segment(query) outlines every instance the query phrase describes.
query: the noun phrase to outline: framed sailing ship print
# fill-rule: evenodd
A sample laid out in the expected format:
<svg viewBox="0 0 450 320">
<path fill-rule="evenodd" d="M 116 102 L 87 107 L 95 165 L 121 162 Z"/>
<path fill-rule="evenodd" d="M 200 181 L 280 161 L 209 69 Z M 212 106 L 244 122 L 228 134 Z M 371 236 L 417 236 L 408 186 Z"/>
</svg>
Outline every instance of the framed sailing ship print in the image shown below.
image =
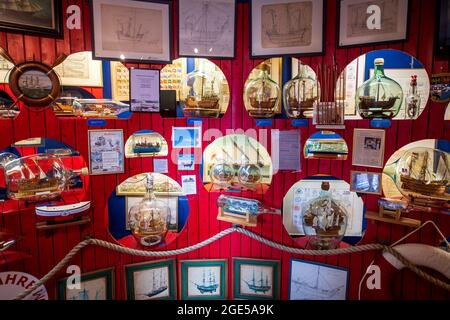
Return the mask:
<svg viewBox="0 0 450 320">
<path fill-rule="evenodd" d="M 171 1 L 125 0 L 91 0 L 91 24 L 93 27 L 93 59 L 125 60 L 129 62 L 152 63 L 170 63 L 172 59 L 172 22 Z"/>
<path fill-rule="evenodd" d="M 285 0 L 281 2 L 276 0 L 251 0 L 249 13 L 251 25 L 250 32 L 250 51 L 252 57 L 268 57 L 288 55 L 310 55 L 323 53 L 324 25 L 323 13 L 324 13 L 324 0 Z"/>
<path fill-rule="evenodd" d="M 279 299 L 280 281 L 280 265 L 279 261 L 273 260 L 247 259 L 245 258 L 233 258 L 233 299 L 245 299 L 274 300 Z"/>
<path fill-rule="evenodd" d="M 178 0 L 178 54 L 182 57 L 209 57 L 231 59 L 235 57 L 235 36 L 236 32 L 235 28 L 236 22 L 236 0 Z"/>
<path fill-rule="evenodd" d="M 220 259 L 208 260 L 184 260 L 180 261 L 180 280 L 181 294 L 180 298 L 183 300 L 222 300 L 226 299 L 227 285 L 227 259 Z"/>
<path fill-rule="evenodd" d="M 368 44 L 378 44 L 406 40 L 407 36 L 408 12 L 408 0 L 373 0 L 369 1 L 365 0 L 342 0 L 337 2 L 338 8 L 338 23 L 337 27 L 339 40 L 338 43 L 339 47 L 343 47 Z"/>
<path fill-rule="evenodd" d="M 346 300 L 348 288 L 348 270 L 346 269 L 305 260 L 295 259 L 291 259 L 290 277 L 289 284 L 289 300 Z"/>
<path fill-rule="evenodd" d="M 69 278 L 65 278 L 58 281 L 58 296 L 59 300 L 114 300 L 114 268 L 109 268 L 107 269 L 99 270 L 87 273 L 81 275 L 80 285 L 77 289 L 74 285 L 72 288 L 69 282 Z"/>
<path fill-rule="evenodd" d="M 125 267 L 126 286 L 127 300 L 174 300 L 177 296 L 176 290 L 175 267 L 175 259 L 170 259 L 168 260 L 160 260 L 135 264 L 127 265 Z"/>
<path fill-rule="evenodd" d="M 62 35 L 62 19 L 61 0 L 9 0 L 7 1 L 2 1 L 0 8 L 0 30 L 19 32 L 49 36 L 53 36 L 58 37 Z"/>
</svg>

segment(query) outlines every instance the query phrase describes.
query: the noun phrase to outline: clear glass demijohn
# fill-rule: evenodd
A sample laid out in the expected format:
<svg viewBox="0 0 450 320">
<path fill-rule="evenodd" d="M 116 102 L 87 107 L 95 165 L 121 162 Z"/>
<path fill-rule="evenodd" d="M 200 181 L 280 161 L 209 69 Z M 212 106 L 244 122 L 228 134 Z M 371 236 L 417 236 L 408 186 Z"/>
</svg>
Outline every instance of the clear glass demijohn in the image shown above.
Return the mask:
<svg viewBox="0 0 450 320">
<path fill-rule="evenodd" d="M 315 249 L 326 250 L 336 248 L 344 236 L 347 226 L 347 213 L 343 206 L 338 201 L 332 197 L 330 190 L 330 183 L 323 181 L 321 187 L 321 192 L 318 198 L 313 199 L 307 203 L 302 213 L 302 224 L 305 235 L 308 236 L 308 246 Z"/>
<path fill-rule="evenodd" d="M 254 79 L 248 81 L 244 89 L 244 103 L 249 115 L 255 118 L 270 118 L 274 116 L 280 102 L 281 91 L 279 86 L 269 75 L 269 68 L 267 64 L 264 63 L 257 67 L 259 68 L 258 76 Z"/>
<path fill-rule="evenodd" d="M 357 89 L 355 101 L 359 115 L 364 119 L 371 118 L 394 118 L 399 112 L 403 102 L 403 92 L 400 84 L 385 75 L 384 70 L 384 58 L 376 58 L 374 64 L 374 75 L 370 79 L 366 81 Z"/>
<path fill-rule="evenodd" d="M 147 174 L 147 190 L 143 199 L 129 210 L 129 223 L 132 234 L 139 242 L 142 246 L 153 246 L 164 243 L 170 221 L 171 212 L 169 206 L 162 201 L 156 198 L 153 188 L 153 177 L 151 174 Z"/>
<path fill-rule="evenodd" d="M 289 118 L 311 118 L 313 115 L 313 106 L 316 101 L 320 101 L 320 86 L 317 80 L 306 71 L 308 67 L 304 65 L 299 61 L 298 63 L 299 67 L 298 74 L 284 85 L 283 90 L 284 105 L 286 113 Z"/>
</svg>

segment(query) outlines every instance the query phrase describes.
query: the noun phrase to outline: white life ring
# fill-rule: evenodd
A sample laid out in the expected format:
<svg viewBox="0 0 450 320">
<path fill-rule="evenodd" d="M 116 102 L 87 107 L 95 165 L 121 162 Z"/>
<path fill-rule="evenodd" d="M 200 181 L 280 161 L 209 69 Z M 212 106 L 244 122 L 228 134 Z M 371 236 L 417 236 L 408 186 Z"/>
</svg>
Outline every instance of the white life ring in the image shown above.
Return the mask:
<svg viewBox="0 0 450 320">
<path fill-rule="evenodd" d="M 450 279 L 450 253 L 440 248 L 428 245 L 415 243 L 413 244 L 401 244 L 392 248 L 416 266 L 426 267 L 439 272 L 448 279 Z M 362 283 L 361 293 L 360 298 L 363 300 L 388 300 L 392 299 L 392 291 L 391 293 L 393 279 L 396 273 L 404 268 L 406 266 L 391 254 L 387 252 L 385 252 L 376 258 L 373 264 L 379 266 L 381 271 L 380 288 L 369 289 L 366 282 L 367 280 Z"/>
</svg>

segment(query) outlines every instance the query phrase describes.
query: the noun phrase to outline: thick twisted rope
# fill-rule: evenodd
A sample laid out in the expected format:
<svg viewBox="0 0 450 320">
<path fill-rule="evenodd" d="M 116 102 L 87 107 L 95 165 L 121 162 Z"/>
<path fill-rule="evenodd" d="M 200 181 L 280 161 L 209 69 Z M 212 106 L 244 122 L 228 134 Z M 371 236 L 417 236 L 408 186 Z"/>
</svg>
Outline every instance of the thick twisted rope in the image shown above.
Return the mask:
<svg viewBox="0 0 450 320">
<path fill-rule="evenodd" d="M 42 278 L 31 287 L 17 296 L 14 300 L 21 300 L 27 296 L 54 276 L 58 272 L 80 251 L 85 247 L 92 244 L 101 247 L 122 253 L 136 256 L 147 257 L 162 257 L 183 254 L 199 249 L 216 241 L 227 235 L 235 232 L 243 234 L 263 244 L 276 249 L 294 254 L 322 256 L 325 255 L 336 255 L 353 253 L 376 250 L 383 250 L 388 252 L 400 261 L 406 267 L 422 278 L 446 290 L 450 291 L 450 285 L 428 274 L 413 264 L 394 249 L 388 246 L 380 244 L 368 244 L 357 246 L 327 250 L 313 250 L 290 247 L 271 241 L 240 227 L 232 227 L 222 231 L 210 238 L 191 246 L 172 250 L 160 251 L 148 251 L 128 248 L 102 240 L 89 238 L 79 243 L 52 269 Z"/>
</svg>

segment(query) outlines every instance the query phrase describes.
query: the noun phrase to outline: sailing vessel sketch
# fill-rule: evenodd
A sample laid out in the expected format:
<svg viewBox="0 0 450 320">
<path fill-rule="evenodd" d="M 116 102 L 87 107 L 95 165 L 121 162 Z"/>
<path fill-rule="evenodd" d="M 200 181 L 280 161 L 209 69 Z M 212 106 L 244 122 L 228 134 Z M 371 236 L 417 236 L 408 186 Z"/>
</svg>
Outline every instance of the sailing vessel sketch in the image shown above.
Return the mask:
<svg viewBox="0 0 450 320">
<path fill-rule="evenodd" d="M 215 1 L 207 0 L 180 1 L 180 15 L 179 19 L 180 37 L 180 52 L 184 54 L 212 54 L 226 56 L 233 53 L 234 33 L 234 1 L 226 0 Z"/>
<path fill-rule="evenodd" d="M 267 274 L 263 275 L 263 270 L 261 267 L 260 273 L 258 278 L 255 277 L 255 269 L 253 269 L 252 278 L 248 281 L 244 279 L 243 280 L 251 291 L 252 291 L 256 294 L 265 294 L 269 291 L 271 290 L 272 286 L 270 282 L 269 281 L 269 275 Z"/>
<path fill-rule="evenodd" d="M 293 300 L 345 300 L 346 296 L 347 271 L 300 261 L 292 261 L 290 299 Z"/>
<path fill-rule="evenodd" d="M 106 278 L 101 278 L 95 279 L 81 282 L 81 288 L 77 289 L 70 289 L 66 287 L 65 291 L 66 295 L 65 300 L 106 300 L 107 298 L 106 291 L 107 293 L 107 282 Z"/>
<path fill-rule="evenodd" d="M 348 23 L 347 28 L 347 36 L 350 37 L 389 33 L 393 33 L 397 32 L 397 19 L 399 12 L 399 0 L 374 0 L 369 2 L 357 3 L 348 5 L 347 10 Z M 369 5 L 376 5 L 380 7 L 381 11 L 381 29 L 369 29 L 367 26 L 367 20 L 369 16 L 366 11 Z"/>
<path fill-rule="evenodd" d="M 261 43 L 263 48 L 277 48 L 301 46 L 310 46 L 312 42 L 312 16 L 313 4 L 310 0 L 303 2 L 287 3 L 281 4 L 263 5 L 261 8 Z"/>
<path fill-rule="evenodd" d="M 151 281 L 146 281 L 145 280 L 146 284 L 141 284 L 140 292 L 135 295 L 140 299 L 152 299 L 157 298 L 163 296 L 168 296 L 168 289 L 167 268 L 158 268 L 151 271 L 151 278 L 150 276 Z"/>
<path fill-rule="evenodd" d="M 192 281 L 192 282 L 200 293 L 203 294 L 212 294 L 216 293 L 217 289 L 219 288 L 219 284 L 217 280 L 216 281 L 216 276 L 212 269 L 207 269 L 203 268 L 201 281 Z"/>
<path fill-rule="evenodd" d="M 102 295 L 100 290 L 96 290 L 94 295 L 90 295 L 90 291 L 85 288 L 84 287 L 81 291 L 77 292 L 77 294 L 71 296 L 68 300 L 102 300 Z"/>
<path fill-rule="evenodd" d="M 268 297 L 272 297 L 274 290 L 274 269 L 272 266 L 266 265 L 242 264 L 239 269 L 240 275 L 240 292 L 245 295 L 252 296 Z"/>
</svg>

